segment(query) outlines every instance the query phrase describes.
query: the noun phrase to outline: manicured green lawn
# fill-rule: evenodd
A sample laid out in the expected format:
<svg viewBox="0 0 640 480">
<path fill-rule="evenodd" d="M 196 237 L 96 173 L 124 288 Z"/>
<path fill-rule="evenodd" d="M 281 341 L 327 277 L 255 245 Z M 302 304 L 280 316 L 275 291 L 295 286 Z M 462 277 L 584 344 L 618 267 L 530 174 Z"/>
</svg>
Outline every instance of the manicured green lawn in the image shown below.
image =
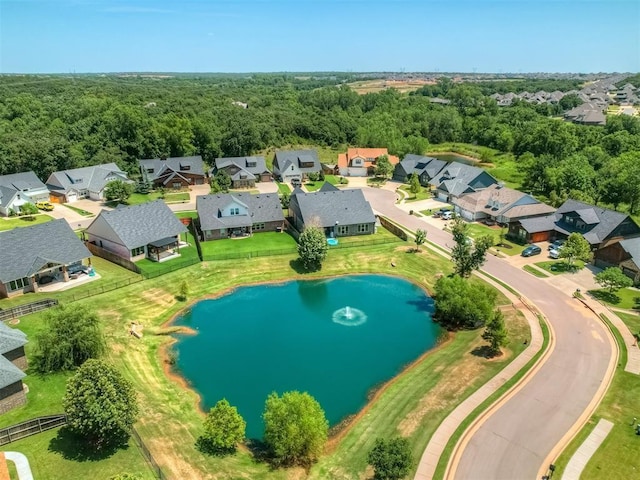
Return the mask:
<svg viewBox="0 0 640 480">
<path fill-rule="evenodd" d="M 340 180 L 342 179 L 343 181 L 346 180 L 345 177 L 338 176 L 334 175 L 325 175 L 325 181 L 333 185 L 341 185 Z"/>
<path fill-rule="evenodd" d="M 523 269 L 524 270 L 539 278 L 548 278 L 549 276 L 550 275 L 546 274 L 535 268 L 530 265 L 525 265 L 524 264 Z"/>
<path fill-rule="evenodd" d="M 203 258 L 230 255 L 240 255 L 255 256 L 250 254 L 254 253 L 279 252 L 277 253 L 286 252 L 295 253 L 297 246 L 295 239 L 285 232 L 280 233 L 274 232 L 266 232 L 262 233 L 256 233 L 249 237 L 232 239 L 212 240 L 201 243 Z"/>
<path fill-rule="evenodd" d="M 633 288 L 625 288 L 612 293 L 611 293 L 606 289 L 591 290 L 587 292 L 599 300 L 612 306 L 624 309 L 640 309 L 640 291 Z"/>
<path fill-rule="evenodd" d="M 156 275 L 160 272 L 175 270 L 179 265 L 183 266 L 197 262 L 199 262 L 199 258 L 195 241 L 195 240 L 189 231 L 186 235 L 189 246 L 187 247 L 180 247 L 180 257 L 163 262 L 156 262 L 145 258 L 136 262 L 136 265 L 142 270 L 143 274 L 150 275 Z M 181 234 L 181 241 L 182 239 L 184 242 L 185 234 Z"/>
<path fill-rule="evenodd" d="M 190 194 L 187 192 L 181 192 L 179 193 L 166 193 L 164 199 L 165 202 L 168 203 L 188 202 L 190 199 Z"/>
<path fill-rule="evenodd" d="M 405 192 L 409 196 L 405 199 L 405 203 L 413 202 L 421 200 L 424 200 L 432 198 L 431 192 L 427 188 L 421 187 L 421 191 L 419 193 L 415 194 L 410 191 L 410 185 L 402 185 L 398 188 Z"/>
<path fill-rule="evenodd" d="M 336 186 L 342 185 L 346 185 L 346 183 L 340 183 L 340 179 L 345 177 L 341 177 L 333 175 L 325 175 L 325 181 L 308 182 L 304 184 L 306 189 L 310 192 L 318 191 L 325 183 L 329 183 Z"/>
<path fill-rule="evenodd" d="M 69 204 L 62 204 L 62 208 L 67 208 L 83 216 L 87 217 L 91 217 L 95 216 L 94 214 L 90 212 L 80 208 L 75 207 Z"/>
<path fill-rule="evenodd" d="M 305 183 L 304 182 L 304 187 L 310 192 L 314 192 L 320 189 L 324 183 L 323 181 L 309 182 L 309 181 Z"/>
<path fill-rule="evenodd" d="M 193 210 L 191 211 L 185 211 L 175 212 L 175 215 L 179 218 L 189 218 L 193 219 L 198 217 L 197 211 Z"/>
<path fill-rule="evenodd" d="M 370 235 L 362 235 L 343 237 L 338 238 L 339 243 L 338 247 L 341 245 L 360 244 L 358 245 L 367 244 L 373 244 L 387 242 L 396 242 L 394 241 L 402 242 L 402 240 L 383 227 L 378 226 L 376 232 Z M 331 246 L 328 248 L 336 248 Z"/>
<path fill-rule="evenodd" d="M 48 215 L 44 214 L 37 214 L 31 217 L 0 217 L 0 231 L 9 230 L 19 227 L 26 227 L 35 225 L 47 222 L 54 219 Z"/>
<path fill-rule="evenodd" d="M 557 275 L 565 273 L 573 273 L 583 268 L 585 264 L 582 260 L 575 260 L 572 268 L 565 260 L 550 260 L 552 261 L 547 261 L 535 263 L 535 265 L 545 270 L 554 275 Z M 541 253 L 544 255 L 545 252 Z"/>
<path fill-rule="evenodd" d="M 291 193 L 291 190 L 288 184 L 283 183 L 279 182 L 276 182 L 278 187 L 278 193 L 282 195 L 283 194 Z"/>
<path fill-rule="evenodd" d="M 625 344 L 618 331 L 614 328 L 614 335 L 620 349 L 620 357 L 617 364 L 614 378 L 604 398 L 586 425 L 569 445 L 555 463 L 557 467 L 554 477 L 561 478 L 563 471 L 572 455 L 584 441 L 601 418 L 611 421 L 614 425 L 602 444 L 588 462 L 580 477 L 583 480 L 618 479 L 628 479 L 637 478 L 640 471 L 640 457 L 638 453 L 640 438 L 635 432 L 635 424 L 640 423 L 632 420 L 638 416 L 638 398 L 640 398 L 640 376 L 624 371 L 627 356 Z"/>
<path fill-rule="evenodd" d="M 499 247 L 501 229 L 497 226 L 492 226 L 492 227 L 476 222 L 468 224 L 469 237 L 476 239 L 490 234 L 494 240 L 495 249 L 506 254 L 511 256 L 516 255 L 520 255 L 526 246 L 517 244 L 505 238 L 504 242 Z"/>
<path fill-rule="evenodd" d="M 636 338 L 640 338 L 640 315 L 631 313 L 616 312 L 616 315 L 622 319 L 629 329 L 632 334 L 636 336 Z"/>
<path fill-rule="evenodd" d="M 127 201 L 127 205 L 133 205 L 150 202 L 161 198 L 163 194 L 158 191 L 152 191 L 147 194 L 133 193 Z M 183 191 L 177 192 L 165 192 L 163 200 L 168 203 L 175 202 L 184 202 L 190 200 L 189 192 Z"/>
</svg>

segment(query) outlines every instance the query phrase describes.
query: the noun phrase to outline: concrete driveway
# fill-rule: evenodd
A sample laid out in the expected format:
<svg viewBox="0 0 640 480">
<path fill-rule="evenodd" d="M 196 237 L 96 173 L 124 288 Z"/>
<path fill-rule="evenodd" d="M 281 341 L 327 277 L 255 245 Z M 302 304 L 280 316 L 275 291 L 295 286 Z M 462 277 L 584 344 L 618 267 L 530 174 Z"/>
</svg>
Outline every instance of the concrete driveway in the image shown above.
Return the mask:
<svg viewBox="0 0 640 480">
<path fill-rule="evenodd" d="M 256 183 L 256 187 L 261 194 L 276 193 L 278 192 L 278 187 L 277 182 L 273 181 L 271 182 L 260 182 Z"/>
<path fill-rule="evenodd" d="M 564 435 L 582 425 L 595 406 L 592 401 L 602 395 L 613 366 L 610 362 L 614 357 L 614 347 L 609 333 L 598 319 L 573 298 L 571 288 L 563 291 L 500 258 L 489 256 L 483 270 L 514 287 L 537 306 L 547 319 L 552 329 L 555 344 L 546 360 L 529 380 L 484 421 L 470 438 L 452 475 L 457 479 L 519 480 L 539 478 L 541 470 L 558 455 L 557 445 L 563 447 Z M 420 218 L 410 215 L 395 206 L 393 194 L 380 189 L 364 189 L 365 195 L 376 211 L 411 229 L 424 228 L 425 222 Z M 428 231 L 428 239 L 442 246 L 452 245 L 451 234 L 432 227 Z M 422 478 L 419 469 L 416 478 Z"/>
</svg>

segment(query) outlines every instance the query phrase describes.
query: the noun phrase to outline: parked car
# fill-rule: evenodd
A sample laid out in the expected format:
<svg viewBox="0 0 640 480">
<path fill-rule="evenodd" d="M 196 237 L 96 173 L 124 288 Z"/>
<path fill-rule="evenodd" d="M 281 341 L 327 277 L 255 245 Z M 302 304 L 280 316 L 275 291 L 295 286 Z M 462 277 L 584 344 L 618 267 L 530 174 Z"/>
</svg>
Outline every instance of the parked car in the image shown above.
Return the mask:
<svg viewBox="0 0 640 480">
<path fill-rule="evenodd" d="M 558 250 L 563 247 L 566 241 L 567 240 L 561 239 L 557 239 L 559 240 L 556 240 L 549 245 L 548 250 L 552 250 L 554 249 Z"/>
<path fill-rule="evenodd" d="M 446 220 L 450 220 L 454 218 L 454 212 L 449 210 L 444 212 L 443 212 L 440 217 L 441 219 Z"/>
<path fill-rule="evenodd" d="M 43 202 L 38 202 L 35 204 L 38 209 L 46 211 L 51 211 L 55 208 L 54 207 L 50 202 L 46 201 L 41 201 Z"/>
<path fill-rule="evenodd" d="M 552 249 L 550 250 L 549 251 L 549 257 L 553 259 L 557 259 L 560 258 L 560 249 Z"/>
<path fill-rule="evenodd" d="M 294 187 L 299 187 L 303 184 L 302 183 L 299 179 L 295 178 L 294 177 L 291 181 L 291 185 Z"/>
<path fill-rule="evenodd" d="M 524 257 L 528 257 L 536 255 L 541 254 L 542 250 L 540 246 L 534 245 L 530 245 L 523 250 L 521 254 Z"/>
<path fill-rule="evenodd" d="M 485 225 L 490 226 L 496 225 L 496 221 L 494 219 L 490 218 L 486 218 L 484 221 Z"/>
</svg>

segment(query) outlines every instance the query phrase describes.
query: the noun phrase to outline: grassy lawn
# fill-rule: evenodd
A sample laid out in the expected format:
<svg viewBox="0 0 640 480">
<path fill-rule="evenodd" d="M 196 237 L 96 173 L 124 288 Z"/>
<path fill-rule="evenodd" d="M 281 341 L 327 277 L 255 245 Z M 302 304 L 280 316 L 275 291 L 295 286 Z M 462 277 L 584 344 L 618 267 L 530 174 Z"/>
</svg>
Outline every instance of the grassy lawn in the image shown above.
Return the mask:
<svg viewBox="0 0 640 480">
<path fill-rule="evenodd" d="M 535 268 L 530 265 L 523 265 L 523 270 L 539 278 L 548 278 L 549 276 L 550 275 L 546 274 Z"/>
<path fill-rule="evenodd" d="M 38 224 L 48 222 L 54 219 L 48 215 L 44 214 L 37 214 L 30 217 L 0 217 L 0 231 L 9 230 L 19 227 L 25 227 L 32 226 Z"/>
<path fill-rule="evenodd" d="M 203 258 L 228 255 L 248 255 L 256 252 L 281 251 L 287 251 L 291 253 L 296 253 L 297 244 L 294 238 L 285 232 L 281 233 L 273 232 L 266 232 L 262 233 L 257 233 L 249 237 L 206 241 L 201 243 Z"/>
<path fill-rule="evenodd" d="M 573 266 L 571 266 L 564 260 L 550 260 L 552 261 L 547 261 L 535 263 L 535 265 L 545 270 L 553 275 L 557 275 L 565 273 L 573 273 L 583 268 L 585 264 L 582 260 L 575 260 Z"/>
<path fill-rule="evenodd" d="M 369 177 L 367 180 L 367 185 L 375 187 L 380 187 L 384 185 L 387 181 L 389 179 L 382 177 Z"/>
<path fill-rule="evenodd" d="M 152 191 L 147 194 L 133 193 L 126 202 L 127 205 L 135 205 L 150 202 L 162 198 L 163 193 L 159 191 Z M 180 202 L 189 201 L 190 197 L 188 191 L 179 191 L 175 192 L 164 192 L 164 202 Z"/>
<path fill-rule="evenodd" d="M 636 309 L 640 308 L 640 291 L 632 288 L 625 288 L 617 291 L 618 292 L 611 293 L 606 289 L 591 290 L 587 292 L 597 299 L 612 306 L 624 309 Z"/>
<path fill-rule="evenodd" d="M 640 315 L 631 313 L 615 312 L 623 321 L 627 326 L 632 334 L 639 338 L 640 334 Z"/>
<path fill-rule="evenodd" d="M 307 181 L 309 182 L 304 183 L 304 186 L 308 192 L 314 192 L 320 189 L 325 182 L 321 181 L 313 182 Z"/>
<path fill-rule="evenodd" d="M 136 265 L 142 270 L 143 274 L 152 275 L 160 274 L 160 272 L 169 271 L 177 268 L 181 265 L 189 264 L 199 262 L 199 258 L 196 245 L 195 240 L 190 232 L 187 232 L 187 237 L 188 247 L 180 247 L 180 257 L 163 262 L 156 262 L 145 258 L 136 262 Z M 184 240 L 184 234 L 181 234 L 181 239 Z"/>
<path fill-rule="evenodd" d="M 278 187 L 278 193 L 282 195 L 283 194 L 291 193 L 291 190 L 288 184 L 283 183 L 279 182 L 276 182 Z"/>
<path fill-rule="evenodd" d="M 416 194 L 410 192 L 410 185 L 402 185 L 398 188 L 408 195 L 405 200 L 405 203 L 413 202 L 422 200 L 426 200 L 432 198 L 431 192 L 426 188 L 422 187 L 420 192 Z"/>
<path fill-rule="evenodd" d="M 189 218 L 194 219 L 198 217 L 197 211 L 193 210 L 191 211 L 185 211 L 175 212 L 176 217 L 180 218 Z"/>
<path fill-rule="evenodd" d="M 287 479 L 305 477 L 302 469 L 276 470 L 256 461 L 243 449 L 234 456 L 223 458 L 202 455 L 193 447 L 202 425 L 202 414 L 198 411 L 196 394 L 182 387 L 164 374 L 165 365 L 159 353 L 171 339 L 162 325 L 189 304 L 175 300 L 180 283 L 185 279 L 191 286 L 190 300 L 252 283 L 359 273 L 375 273 L 400 275 L 430 289 L 439 274 L 451 272 L 451 262 L 425 250 L 420 253 L 408 253 L 409 246 L 392 244 L 355 249 L 331 249 L 321 271 L 310 274 L 297 274 L 295 268 L 297 254 L 199 263 L 153 279 L 143 281 L 81 301 L 100 311 L 109 348 L 108 358 L 136 385 L 142 412 L 136 427 L 158 462 L 170 478 L 206 478 L 214 473 L 216 478 Z M 414 456 L 418 459 L 432 432 L 451 409 L 505 365 L 521 348 L 530 334 L 521 316 L 509 313 L 507 323 L 511 336 L 506 356 L 490 361 L 473 353 L 482 343 L 481 330 L 457 333 L 451 342 L 424 357 L 382 392 L 370 409 L 337 443 L 334 450 L 312 469 L 311 478 L 364 479 L 367 452 L 376 437 L 402 433 L 410 439 Z M 127 457 L 134 448 L 117 453 L 108 459 L 90 462 L 67 459 L 47 447 L 50 441 L 41 436 L 33 436 L 33 442 L 42 440 L 45 444 L 16 448 L 29 453 L 38 449 L 30 459 L 38 478 L 48 478 L 46 470 L 55 467 L 69 479 L 108 478 L 111 463 L 119 465 L 119 471 L 139 471 L 137 458 Z M 26 377 L 34 392 L 44 391 L 42 402 L 32 398 L 29 405 L 10 417 L 8 423 L 37 415 L 43 411 L 58 412 L 60 407 L 61 378 L 51 377 L 51 388 L 41 389 L 38 379 Z M 42 312 L 22 318 L 19 326 L 32 337 L 42 326 Z M 144 326 L 142 340 L 128 335 L 128 327 L 133 320 Z M 27 345 L 28 357 L 34 351 L 32 342 Z M 499 303 L 507 303 L 506 297 L 499 295 Z M 83 468 L 92 468 L 90 476 Z"/>
<path fill-rule="evenodd" d="M 373 244 L 386 242 L 403 241 L 383 227 L 379 226 L 374 234 L 368 235 L 363 235 L 344 237 L 339 237 L 338 239 L 339 243 L 337 247 L 341 246 L 354 244 L 358 245 L 369 244 Z M 328 248 L 337 248 L 331 246 Z"/>
<path fill-rule="evenodd" d="M 341 185 L 341 179 L 342 181 L 346 180 L 345 177 L 338 176 L 334 175 L 325 175 L 325 181 L 333 185 Z M 346 182 L 342 184 L 346 185 Z"/>
<path fill-rule="evenodd" d="M 164 201 L 167 203 L 182 203 L 187 202 L 190 200 L 190 196 L 189 192 L 182 192 L 178 193 L 166 193 L 164 197 Z"/>
<path fill-rule="evenodd" d="M 506 254 L 511 256 L 516 255 L 520 255 L 526 246 L 517 244 L 505 238 L 504 242 L 500 246 L 496 246 L 500 243 L 500 235 L 501 229 L 497 226 L 492 226 L 492 227 L 479 223 L 476 222 L 468 224 L 469 237 L 476 239 L 490 234 L 494 239 L 495 249 Z"/>
<path fill-rule="evenodd" d="M 80 208 L 75 207 L 69 204 L 62 204 L 62 206 L 67 208 L 83 216 L 87 217 L 91 217 L 95 216 L 94 214 L 90 212 Z"/>
<path fill-rule="evenodd" d="M 638 456 L 638 445 L 639 439 L 632 424 L 634 418 L 638 416 L 638 398 L 640 398 L 640 376 L 623 371 L 627 355 L 624 342 L 619 333 L 614 327 L 614 335 L 620 349 L 620 356 L 613 380 L 604 398 L 587 424 L 565 450 L 555 463 L 558 467 L 554 473 L 554 477 L 561 478 L 563 472 L 572 455 L 584 441 L 601 418 L 611 421 L 614 425 L 611 431 L 587 464 L 580 478 L 584 480 L 593 480 L 606 478 L 615 479 L 628 479 L 637 478 L 640 470 L 640 456 Z"/>
</svg>

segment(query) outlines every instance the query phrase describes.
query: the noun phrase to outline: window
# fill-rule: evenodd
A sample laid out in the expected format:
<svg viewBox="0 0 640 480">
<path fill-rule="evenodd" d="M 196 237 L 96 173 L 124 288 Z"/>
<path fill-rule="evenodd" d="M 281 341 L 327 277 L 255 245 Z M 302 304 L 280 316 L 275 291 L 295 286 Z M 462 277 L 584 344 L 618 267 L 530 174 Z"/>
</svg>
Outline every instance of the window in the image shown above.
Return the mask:
<svg viewBox="0 0 640 480">
<path fill-rule="evenodd" d="M 257 224 L 253 224 L 253 230 L 255 231 L 260 230 L 264 230 L 265 228 L 265 224 L 263 223 L 255 223 Z"/>
<path fill-rule="evenodd" d="M 220 236 L 224 236 L 228 233 L 227 232 L 226 228 L 222 228 L 224 229 L 220 229 Z"/>
<path fill-rule="evenodd" d="M 181 163 L 180 168 L 180 170 L 185 171 L 189 171 L 191 166 L 189 165 L 182 165 Z"/>
<path fill-rule="evenodd" d="M 257 163 L 252 161 L 247 161 L 246 164 L 247 167 L 256 167 L 257 165 Z"/>
<path fill-rule="evenodd" d="M 347 234 L 349 229 L 347 225 L 339 225 L 338 228 L 338 234 L 341 235 L 345 235 Z"/>
<path fill-rule="evenodd" d="M 180 189 L 182 186 L 183 185 L 179 182 L 173 182 L 172 185 L 174 189 Z"/>
<path fill-rule="evenodd" d="M 146 172 L 151 174 L 154 173 L 154 169 L 152 168 L 148 168 L 147 167 Z"/>
<path fill-rule="evenodd" d="M 24 288 L 30 284 L 29 279 L 26 277 L 9 282 L 9 291 L 13 291 Z"/>
<path fill-rule="evenodd" d="M 369 232 L 370 225 L 368 224 L 359 224 L 358 227 L 358 233 L 364 233 Z"/>
<path fill-rule="evenodd" d="M 230 208 L 230 215 L 234 216 L 235 215 L 240 215 L 240 209 L 238 208 Z"/>
<path fill-rule="evenodd" d="M 140 246 L 142 247 L 138 247 L 131 250 L 131 256 L 133 257 L 144 254 L 145 249 L 144 246 Z"/>
</svg>

